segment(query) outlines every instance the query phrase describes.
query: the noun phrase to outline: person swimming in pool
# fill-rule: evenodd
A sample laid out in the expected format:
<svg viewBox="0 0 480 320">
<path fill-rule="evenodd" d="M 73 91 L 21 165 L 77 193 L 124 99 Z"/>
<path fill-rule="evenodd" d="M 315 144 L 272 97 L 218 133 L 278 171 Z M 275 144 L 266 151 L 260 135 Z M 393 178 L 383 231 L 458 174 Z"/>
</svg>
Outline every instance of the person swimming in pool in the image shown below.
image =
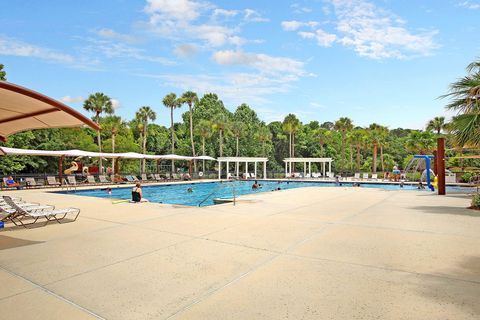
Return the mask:
<svg viewBox="0 0 480 320">
<path fill-rule="evenodd" d="M 257 181 L 255 180 L 254 184 L 252 185 L 252 189 L 258 189 L 259 187 L 259 185 Z"/>
<path fill-rule="evenodd" d="M 193 191 L 194 190 L 190 187 L 188 188 L 187 189 L 187 193 L 192 193 Z"/>
</svg>

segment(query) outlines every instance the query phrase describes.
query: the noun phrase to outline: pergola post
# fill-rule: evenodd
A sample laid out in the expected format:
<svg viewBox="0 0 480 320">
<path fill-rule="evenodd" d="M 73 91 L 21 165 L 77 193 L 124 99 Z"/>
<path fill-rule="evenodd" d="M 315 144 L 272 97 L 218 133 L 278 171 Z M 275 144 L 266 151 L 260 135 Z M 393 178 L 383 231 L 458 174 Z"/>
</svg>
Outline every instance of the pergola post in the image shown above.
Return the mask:
<svg viewBox="0 0 480 320">
<path fill-rule="evenodd" d="M 254 164 L 254 174 L 256 180 L 257 177 L 257 161 L 255 161 Z"/>
<path fill-rule="evenodd" d="M 63 155 L 59 157 L 59 161 L 58 164 L 60 185 L 63 185 L 63 163 L 64 157 Z"/>
<path fill-rule="evenodd" d="M 222 163 L 219 159 L 218 162 L 218 178 L 220 181 L 221 177 L 221 163 Z"/>
<path fill-rule="evenodd" d="M 193 160 L 190 160 L 189 163 L 189 174 L 191 178 L 192 176 L 192 164 Z"/>
<path fill-rule="evenodd" d="M 292 174 L 292 162 L 290 159 L 289 164 L 289 178 Z"/>
<path fill-rule="evenodd" d="M 263 179 L 266 179 L 267 177 L 267 161 L 264 161 L 263 172 L 264 170 L 263 175 Z"/>
<path fill-rule="evenodd" d="M 226 179 L 229 179 L 229 161 L 227 161 L 226 164 Z"/>
<path fill-rule="evenodd" d="M 331 172 L 331 161 L 329 161 L 329 172 L 328 170 L 330 176 Z"/>
<path fill-rule="evenodd" d="M 245 175 L 248 179 L 248 161 L 246 161 L 245 164 Z"/>
<path fill-rule="evenodd" d="M 326 165 L 325 167 L 325 162 L 322 162 L 322 176 L 325 177 L 325 169 Z"/>
<path fill-rule="evenodd" d="M 309 162 L 308 170 L 308 174 L 310 178 L 311 176 L 311 162 Z"/>
<path fill-rule="evenodd" d="M 307 163 L 308 162 L 304 161 L 304 172 L 303 176 L 305 179 L 306 175 L 306 169 Z"/>
<path fill-rule="evenodd" d="M 285 178 L 288 178 L 288 161 L 285 160 Z"/>
<path fill-rule="evenodd" d="M 239 177 L 239 162 L 237 159 L 236 164 L 236 176 L 238 180 Z"/>
</svg>

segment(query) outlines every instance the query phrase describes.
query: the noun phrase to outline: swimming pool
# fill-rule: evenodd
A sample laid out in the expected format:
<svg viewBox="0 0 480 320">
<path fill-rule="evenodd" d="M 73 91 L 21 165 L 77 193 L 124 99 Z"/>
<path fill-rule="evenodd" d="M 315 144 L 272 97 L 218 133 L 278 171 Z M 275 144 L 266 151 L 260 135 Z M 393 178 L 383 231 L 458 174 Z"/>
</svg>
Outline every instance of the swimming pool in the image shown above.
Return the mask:
<svg viewBox="0 0 480 320">
<path fill-rule="evenodd" d="M 223 183 L 214 182 L 161 185 L 145 185 L 142 187 L 143 197 L 152 202 L 193 206 L 205 206 L 214 205 L 214 198 L 232 198 L 234 190 L 237 196 L 241 195 L 272 191 L 278 188 L 285 189 L 290 189 L 304 187 L 352 187 L 352 183 L 343 183 L 342 186 L 337 186 L 333 183 L 326 182 L 276 181 L 258 181 L 261 185 L 260 189 L 252 190 L 253 181 L 231 181 Z M 97 189 L 77 190 L 74 194 L 82 196 L 88 196 L 104 198 L 121 199 L 131 199 L 131 190 L 132 186 L 127 187 L 122 186 L 112 189 L 112 195 L 108 194 L 105 189 Z M 400 190 L 399 184 L 374 184 L 362 183 L 361 188 L 378 188 L 390 190 Z M 466 192 L 468 189 L 460 187 L 448 187 L 446 192 Z M 403 190 L 417 190 L 416 186 L 405 184 Z M 188 192 L 188 188 L 192 188 L 192 192 Z M 426 193 L 431 191 L 422 190 Z M 68 194 L 72 194 L 71 190 Z"/>
</svg>

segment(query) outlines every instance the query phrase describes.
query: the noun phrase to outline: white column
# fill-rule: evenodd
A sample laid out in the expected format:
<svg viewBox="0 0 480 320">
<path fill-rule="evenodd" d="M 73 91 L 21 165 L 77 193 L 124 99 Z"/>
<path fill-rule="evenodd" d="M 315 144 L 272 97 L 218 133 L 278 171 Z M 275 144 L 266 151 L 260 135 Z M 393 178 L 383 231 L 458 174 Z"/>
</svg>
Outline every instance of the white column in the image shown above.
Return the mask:
<svg viewBox="0 0 480 320">
<path fill-rule="evenodd" d="M 331 172 L 331 161 L 329 161 L 329 175 Z"/>
<path fill-rule="evenodd" d="M 247 172 L 248 174 L 248 161 L 246 161 L 245 164 L 245 174 L 248 179 Z"/>
<path fill-rule="evenodd" d="M 257 177 L 257 161 L 255 161 L 254 164 L 254 175 L 256 179 Z"/>
<path fill-rule="evenodd" d="M 311 177 L 311 162 L 309 162 L 308 172 L 309 174 L 310 179 Z"/>
<path fill-rule="evenodd" d="M 236 160 L 236 173 L 237 179 L 239 176 L 239 162 L 240 161 Z"/>
<path fill-rule="evenodd" d="M 226 164 L 226 177 L 228 180 L 229 176 L 229 161 L 227 161 Z"/>
<path fill-rule="evenodd" d="M 288 162 L 285 162 L 285 178 L 289 177 L 288 176 Z"/>
<path fill-rule="evenodd" d="M 306 166 L 307 164 L 305 160 L 304 163 L 304 175 L 303 175 L 305 179 L 306 175 Z"/>
<path fill-rule="evenodd" d="M 322 167 L 323 177 L 325 177 L 325 169 L 326 165 L 325 167 L 325 162 L 322 162 Z"/>
<path fill-rule="evenodd" d="M 290 160 L 289 165 L 289 178 L 292 174 L 292 163 Z"/>
<path fill-rule="evenodd" d="M 264 165 L 263 169 L 264 173 L 263 175 L 263 179 L 266 179 L 267 177 L 267 161 L 264 161 Z"/>
<path fill-rule="evenodd" d="M 220 181 L 221 177 L 221 166 L 222 162 L 220 161 L 218 161 L 218 178 Z"/>
</svg>

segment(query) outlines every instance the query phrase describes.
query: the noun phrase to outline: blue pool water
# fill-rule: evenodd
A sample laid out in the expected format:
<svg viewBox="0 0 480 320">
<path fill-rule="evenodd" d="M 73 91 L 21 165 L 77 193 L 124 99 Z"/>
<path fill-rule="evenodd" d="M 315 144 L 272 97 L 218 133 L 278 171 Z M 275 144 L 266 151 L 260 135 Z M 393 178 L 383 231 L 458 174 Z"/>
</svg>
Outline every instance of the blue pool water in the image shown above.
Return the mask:
<svg viewBox="0 0 480 320">
<path fill-rule="evenodd" d="M 237 196 L 242 195 L 263 192 L 268 192 L 279 188 L 284 189 L 288 189 L 304 187 L 335 187 L 335 183 L 321 182 L 309 182 L 291 181 L 287 182 L 267 181 L 258 181 L 262 185 L 260 189 L 252 190 L 253 181 L 231 181 L 222 183 L 216 182 L 183 184 L 161 185 L 152 186 L 146 185 L 142 186 L 143 197 L 152 202 L 186 205 L 191 206 L 208 206 L 214 204 L 213 199 L 218 198 L 232 198 L 234 189 Z M 117 188 L 113 188 L 111 197 L 104 189 L 76 190 L 75 195 L 117 199 L 131 199 L 131 190 L 132 186 L 127 187 L 122 186 Z M 399 190 L 401 186 L 393 184 L 367 184 L 365 183 L 360 186 L 363 188 L 378 188 L 390 190 Z M 446 192 L 468 192 L 469 188 L 455 187 L 448 187 Z M 415 186 L 405 185 L 403 189 L 408 190 L 417 190 Z M 343 183 L 343 187 L 351 187 L 353 183 Z M 187 188 L 192 188 L 193 192 L 187 192 Z M 431 192 L 429 191 L 423 190 L 423 192 Z M 73 193 L 70 190 L 69 194 Z"/>
</svg>

